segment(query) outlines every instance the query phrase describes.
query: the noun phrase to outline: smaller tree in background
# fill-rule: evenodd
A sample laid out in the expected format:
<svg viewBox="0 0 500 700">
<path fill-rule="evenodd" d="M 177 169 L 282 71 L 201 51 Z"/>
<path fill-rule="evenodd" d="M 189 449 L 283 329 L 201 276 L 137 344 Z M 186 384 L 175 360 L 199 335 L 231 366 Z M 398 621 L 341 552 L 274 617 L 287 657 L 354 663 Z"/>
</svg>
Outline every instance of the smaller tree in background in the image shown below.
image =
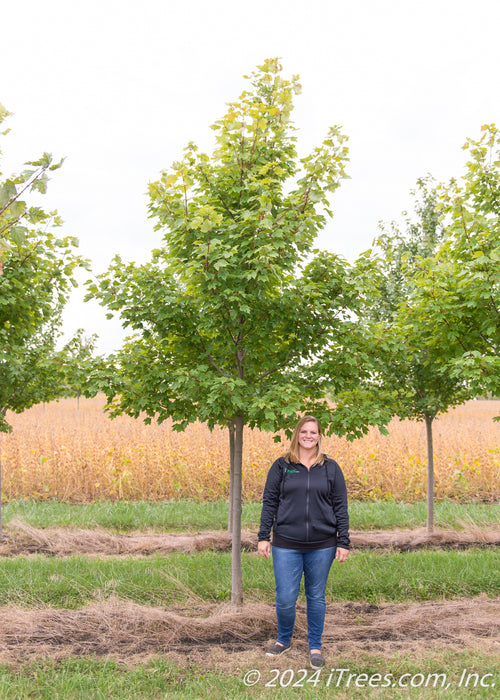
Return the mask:
<svg viewBox="0 0 500 700">
<path fill-rule="evenodd" d="M 370 302 L 361 321 L 368 341 L 366 354 L 368 372 L 361 378 L 364 394 L 361 400 L 381 406 L 401 419 L 408 418 L 424 421 L 427 435 L 427 531 L 432 532 L 434 524 L 434 485 L 433 422 L 437 416 L 471 396 L 470 389 L 461 379 L 451 375 L 442 347 L 429 341 L 428 320 L 415 312 L 415 294 L 422 275 L 433 268 L 436 252 L 446 235 L 445 229 L 441 226 L 436 208 L 437 197 L 435 185 L 430 178 L 419 180 L 415 193 L 415 219 L 407 217 L 403 231 L 394 222 L 388 231 L 384 229 L 376 241 L 376 259 L 378 263 L 378 274 L 372 278 L 373 288 Z"/>
<path fill-rule="evenodd" d="M 476 395 L 490 394 L 500 397 L 500 133 L 494 125 L 485 125 L 480 141 L 468 140 L 464 147 L 470 153 L 463 178 L 441 188 L 439 206 L 448 233 L 437 250 L 435 261 L 419 274 L 415 291 L 413 321 L 420 325 L 425 324 L 425 343 L 435 351 L 439 351 L 451 377 L 465 382 Z"/>
<path fill-rule="evenodd" d="M 76 397 L 77 401 L 77 409 L 79 409 L 79 401 L 81 396 L 92 397 L 99 391 L 99 384 L 95 384 L 95 380 L 102 366 L 102 358 L 94 357 L 97 335 L 86 335 L 84 329 L 78 329 L 75 334 L 65 345 L 61 351 L 62 384 L 61 391 L 61 396 Z"/>
</svg>

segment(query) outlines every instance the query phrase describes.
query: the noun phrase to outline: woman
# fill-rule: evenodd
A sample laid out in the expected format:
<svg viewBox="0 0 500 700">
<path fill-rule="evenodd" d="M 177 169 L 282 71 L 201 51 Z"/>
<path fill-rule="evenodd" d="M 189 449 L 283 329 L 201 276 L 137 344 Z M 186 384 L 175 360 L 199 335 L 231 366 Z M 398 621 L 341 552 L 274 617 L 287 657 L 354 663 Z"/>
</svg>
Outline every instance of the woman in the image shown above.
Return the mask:
<svg viewBox="0 0 500 700">
<path fill-rule="evenodd" d="M 266 480 L 258 539 L 258 553 L 268 559 L 271 552 L 270 534 L 272 528 L 272 554 L 276 588 L 276 606 L 278 629 L 277 641 L 266 653 L 270 656 L 282 654 L 290 648 L 295 620 L 295 608 L 303 572 L 307 607 L 308 639 L 311 668 L 321 668 L 325 662 L 320 650 L 326 609 L 325 592 L 328 575 L 334 559 L 344 562 L 349 554 L 347 494 L 343 475 L 338 463 L 321 453 L 321 426 L 314 416 L 304 416 L 295 427 L 288 452 L 272 464 Z"/>
</svg>

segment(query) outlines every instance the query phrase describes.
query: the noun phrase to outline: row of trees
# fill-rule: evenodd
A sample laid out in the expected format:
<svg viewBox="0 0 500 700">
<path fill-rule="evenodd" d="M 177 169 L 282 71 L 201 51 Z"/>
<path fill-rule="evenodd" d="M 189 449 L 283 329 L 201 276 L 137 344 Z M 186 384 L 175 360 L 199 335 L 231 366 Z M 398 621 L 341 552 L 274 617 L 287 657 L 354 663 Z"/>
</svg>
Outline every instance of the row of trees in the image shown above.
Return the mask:
<svg viewBox="0 0 500 700">
<path fill-rule="evenodd" d="M 216 148 L 210 157 L 189 143 L 183 156 L 150 185 L 150 213 L 164 237 L 148 263 L 138 266 L 115 257 L 107 273 L 88 285 L 88 296 L 99 300 L 110 314 L 117 314 L 132 333 L 118 353 L 92 364 L 101 384 L 86 384 L 89 367 L 83 359 L 82 391 L 105 391 L 110 415 L 146 416 L 146 421 L 172 419 L 177 430 L 196 420 L 228 428 L 231 484 L 229 527 L 233 533 L 232 602 L 242 602 L 240 550 L 243 429 L 245 425 L 271 431 L 290 428 L 303 410 L 316 414 L 328 432 L 359 438 L 371 425 L 386 426 L 392 416 L 415 417 L 426 422 L 429 448 L 428 528 L 432 529 L 432 422 L 440 412 L 481 392 L 499 393 L 500 230 L 499 134 L 493 125 L 484 128 L 481 140 L 466 143 L 470 158 L 463 180 L 439 187 L 429 177 L 416 183 L 414 215 L 403 224 L 384 227 L 372 248 L 351 265 L 337 255 L 313 249 L 315 237 L 331 214 L 329 198 L 342 182 L 348 157 L 347 139 L 338 127 L 331 128 L 323 142 L 308 155 L 299 159 L 291 116 L 294 96 L 301 90 L 297 77 L 283 79 L 279 62 L 272 58 L 249 77 L 250 86 L 215 125 Z M 29 221 L 29 208 L 16 205 L 23 191 L 44 179 L 51 161 L 32 164 L 42 170 L 0 184 L 4 275 L 0 279 L 1 298 L 18 304 L 29 287 L 25 276 L 13 292 L 9 281 L 31 256 L 48 256 L 59 273 L 45 273 L 42 265 L 33 265 L 51 300 L 50 314 L 37 295 L 23 299 L 34 320 L 17 344 L 64 365 L 53 346 L 62 307 L 75 267 L 86 263 L 71 252 L 72 241 L 41 232 L 37 221 Z M 16 314 L 2 316 L 9 301 L 0 308 L 1 415 L 48 398 L 42 362 L 30 375 L 43 389 L 15 390 Z"/>
</svg>

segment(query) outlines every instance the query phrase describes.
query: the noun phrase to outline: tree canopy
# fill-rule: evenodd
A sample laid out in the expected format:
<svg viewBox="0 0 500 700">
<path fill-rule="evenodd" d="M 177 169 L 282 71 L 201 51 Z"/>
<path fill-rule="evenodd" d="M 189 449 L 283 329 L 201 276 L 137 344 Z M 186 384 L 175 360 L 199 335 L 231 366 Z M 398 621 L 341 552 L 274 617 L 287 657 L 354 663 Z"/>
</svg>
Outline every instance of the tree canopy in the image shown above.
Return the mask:
<svg viewBox="0 0 500 700">
<path fill-rule="evenodd" d="M 19 174 L 6 177 L 0 172 L 0 259 L 1 263 L 0 286 L 0 431 L 10 430 L 5 418 L 6 410 L 20 412 L 37 403 L 54 398 L 57 394 L 59 383 L 53 379 L 60 370 L 61 357 L 55 347 L 60 334 L 62 311 L 72 285 L 76 285 L 73 275 L 75 268 L 84 264 L 83 259 L 74 252 L 78 241 L 72 237 L 58 237 L 54 232 L 62 223 L 56 211 L 47 212 L 37 204 L 27 201 L 36 193 L 45 193 L 48 179 L 48 173 L 59 168 L 61 163 L 53 164 L 51 155 L 46 153 L 39 159 L 26 164 L 26 168 Z M 8 115 L 8 111 L 0 108 L 0 124 Z"/>
<path fill-rule="evenodd" d="M 426 426 L 428 462 L 427 500 L 427 525 L 429 532 L 433 530 L 433 501 L 434 481 L 432 424 L 437 415 L 460 403 L 471 396 L 470 389 L 463 380 L 452 375 L 446 360 L 446 348 L 429 341 L 428 319 L 417 312 L 420 280 L 434 267 L 436 252 L 447 238 L 447 231 L 441 223 L 436 207 L 438 197 L 435 183 L 429 176 L 418 181 L 414 194 L 415 210 L 413 217 L 406 215 L 404 227 L 393 223 L 390 227 L 382 226 L 382 231 L 375 243 L 374 252 L 378 273 L 372 277 L 373 289 L 360 321 L 367 339 L 367 360 L 368 374 L 360 380 L 366 392 L 362 400 L 372 406 L 382 405 L 391 415 L 424 421 Z"/>
<path fill-rule="evenodd" d="M 239 554 L 242 445 L 244 425 L 275 431 L 293 424 L 302 410 L 313 410 L 329 422 L 333 413 L 322 376 L 314 369 L 327 348 L 339 359 L 335 377 L 338 386 L 353 382 L 357 369 L 345 357 L 364 278 L 360 271 L 365 263 L 352 267 L 336 255 L 312 250 L 315 237 L 330 213 L 329 198 L 345 176 L 347 153 L 346 138 L 338 127 L 332 127 L 323 142 L 308 155 L 298 158 L 295 131 L 291 118 L 294 96 L 301 90 L 297 77 L 283 79 L 278 59 L 268 60 L 249 77 L 251 88 L 230 104 L 224 117 L 213 125 L 217 144 L 211 156 L 199 152 L 194 144 L 187 145 L 182 159 L 163 172 L 160 179 L 150 185 L 150 212 L 164 240 L 146 265 L 125 264 L 118 256 L 90 292 L 134 332 L 114 359 L 120 380 L 107 386 L 111 412 L 164 420 L 170 416 L 179 430 L 195 420 L 228 427 L 234 438 L 234 459 L 231 470 L 234 481 L 233 567 Z M 241 575 L 233 572 L 233 603 L 241 599 Z"/>
<path fill-rule="evenodd" d="M 450 376 L 463 380 L 477 394 L 491 393 L 500 396 L 500 133 L 494 125 L 484 125 L 480 140 L 469 139 L 463 148 L 468 151 L 468 159 L 463 177 L 459 180 L 453 180 L 440 190 L 439 209 L 447 230 L 447 236 L 438 250 L 434 261 L 420 275 L 415 296 L 415 321 L 426 319 L 426 342 L 435 349 L 439 348 L 443 362 L 447 362 Z"/>
</svg>

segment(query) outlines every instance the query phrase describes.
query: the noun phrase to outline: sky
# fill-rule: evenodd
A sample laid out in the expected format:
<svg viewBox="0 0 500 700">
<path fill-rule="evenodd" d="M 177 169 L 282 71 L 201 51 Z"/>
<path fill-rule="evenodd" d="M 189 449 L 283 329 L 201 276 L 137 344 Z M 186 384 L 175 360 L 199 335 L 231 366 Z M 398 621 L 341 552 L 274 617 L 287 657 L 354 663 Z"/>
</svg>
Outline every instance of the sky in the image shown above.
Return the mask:
<svg viewBox="0 0 500 700">
<path fill-rule="evenodd" d="M 46 151 L 66 161 L 52 176 L 43 207 L 56 208 L 64 221 L 63 233 L 80 239 L 80 253 L 91 260 L 93 276 L 105 271 L 115 253 L 130 261 L 144 262 L 162 239 L 147 214 L 147 186 L 177 159 L 190 140 L 210 154 L 214 141 L 210 125 L 224 115 L 227 103 L 236 99 L 249 84 L 244 78 L 268 57 L 280 57 L 285 78 L 299 73 L 303 92 L 296 98 L 293 118 L 297 131 L 299 155 L 305 155 L 323 140 L 330 125 L 340 125 L 350 141 L 349 177 L 330 199 L 334 214 L 315 244 L 352 260 L 371 246 L 381 221 L 399 220 L 402 211 L 412 207 L 410 192 L 418 178 L 430 173 L 440 182 L 462 175 L 465 157 L 462 147 L 467 138 L 479 139 L 483 123 L 500 123 L 500 99 L 498 94 L 500 3 L 496 0 L 262 0 L 242 3 L 235 0 L 85 0 L 25 0 L 1 4 L 0 101 L 12 114 L 6 125 L 12 130 L 2 141 L 1 171 L 7 176 Z M 118 349 L 125 334 L 117 320 L 109 321 L 96 302 L 83 303 L 84 288 L 74 292 L 65 312 L 64 334 L 68 338 L 78 327 L 99 335 L 98 349 L 106 353 Z"/>
</svg>

